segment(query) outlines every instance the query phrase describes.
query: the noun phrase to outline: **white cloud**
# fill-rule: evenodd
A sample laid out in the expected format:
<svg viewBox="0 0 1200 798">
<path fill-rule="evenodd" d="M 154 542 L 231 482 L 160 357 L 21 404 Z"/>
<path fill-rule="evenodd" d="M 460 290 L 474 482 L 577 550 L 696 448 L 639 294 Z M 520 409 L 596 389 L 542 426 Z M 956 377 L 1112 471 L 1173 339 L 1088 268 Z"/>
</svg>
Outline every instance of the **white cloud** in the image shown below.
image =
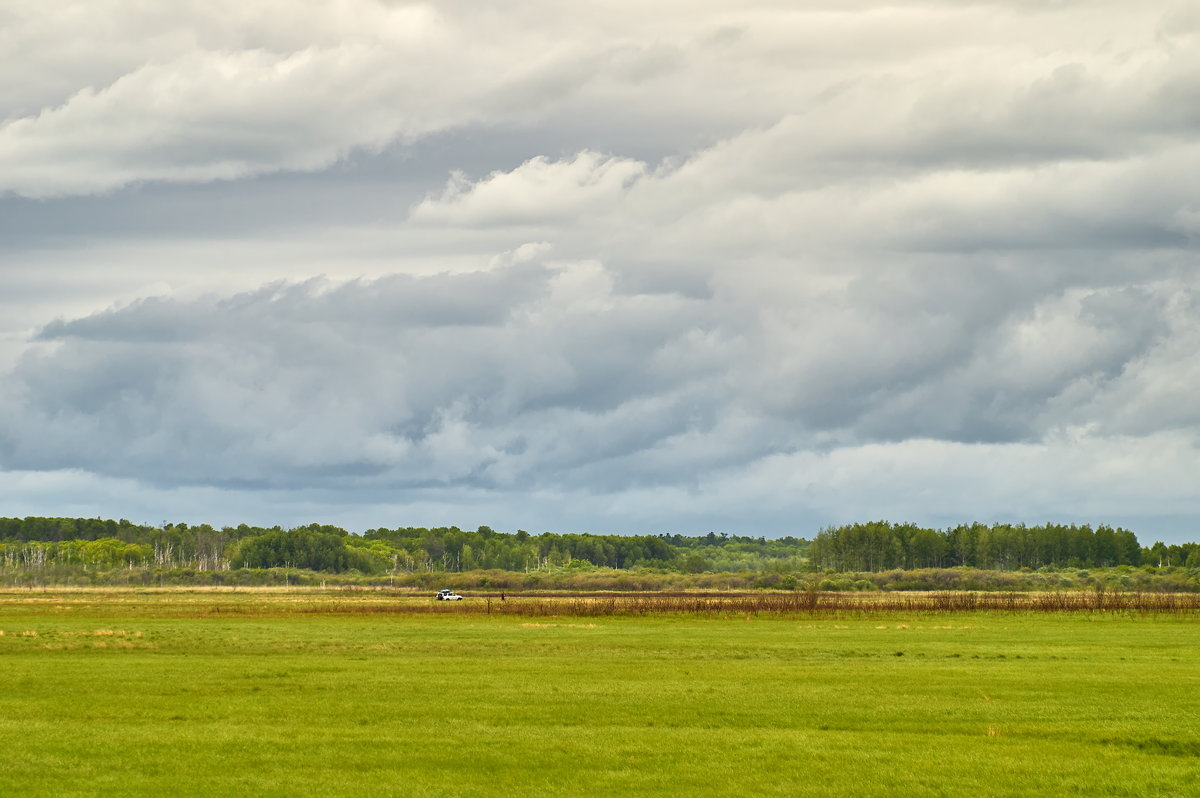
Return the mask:
<svg viewBox="0 0 1200 798">
<path fill-rule="evenodd" d="M 289 3 L 179 3 L 166 10 L 109 0 L 10 10 L 0 50 L 18 73 L 37 77 L 0 87 L 0 190 L 41 197 L 110 191 L 137 182 L 226 180 L 284 170 L 321 170 L 356 150 L 369 151 L 467 125 L 572 126 L 581 124 L 655 137 L 665 133 L 684 147 L 766 125 L 793 114 L 803 132 L 793 143 L 813 171 L 837 172 L 848 163 L 893 165 L 922 159 L 961 165 L 982 161 L 1117 156 L 1165 137 L 1188 138 L 1196 120 L 1185 100 L 1197 92 L 1195 49 L 1185 46 L 1190 17 L 1139 8 L 1062 6 L 1041 15 L 1002 5 L 931 4 L 909 9 L 838 4 L 710 3 L 649 10 L 624 3 L 576 3 L 568 13 L 552 4 L 530 3 L 502 14 L 467 4 L 406 4 L 345 0 L 298 14 Z"/>
<path fill-rule="evenodd" d="M 646 172 L 645 164 L 629 158 L 608 157 L 585 150 L 569 160 L 549 161 L 540 155 L 509 172 L 495 172 L 484 180 L 472 183 L 460 172 L 453 175 L 440 196 L 427 198 L 413 209 L 412 218 L 419 222 L 450 223 L 469 226 L 540 224 L 570 220 L 587 221 L 594 212 L 608 212 L 620 202 L 632 183 Z"/>
</svg>

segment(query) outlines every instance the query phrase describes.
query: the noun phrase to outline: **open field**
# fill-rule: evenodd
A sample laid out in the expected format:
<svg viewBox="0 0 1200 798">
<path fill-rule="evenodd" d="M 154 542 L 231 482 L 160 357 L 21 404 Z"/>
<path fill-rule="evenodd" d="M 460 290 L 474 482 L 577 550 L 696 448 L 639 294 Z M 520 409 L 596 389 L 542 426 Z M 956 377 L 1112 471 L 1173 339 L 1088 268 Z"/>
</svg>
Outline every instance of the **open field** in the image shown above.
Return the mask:
<svg viewBox="0 0 1200 798">
<path fill-rule="evenodd" d="M 0 592 L 0 661 L 6 689 L 0 692 L 1 794 L 512 795 L 1192 795 L 1200 793 L 1200 616 L 1190 612 L 874 611 L 537 615 L 519 614 L 522 597 L 480 612 L 480 600 L 436 607 L 426 596 L 306 591 L 88 591 Z M 553 599 L 562 614 L 575 599 Z"/>
</svg>

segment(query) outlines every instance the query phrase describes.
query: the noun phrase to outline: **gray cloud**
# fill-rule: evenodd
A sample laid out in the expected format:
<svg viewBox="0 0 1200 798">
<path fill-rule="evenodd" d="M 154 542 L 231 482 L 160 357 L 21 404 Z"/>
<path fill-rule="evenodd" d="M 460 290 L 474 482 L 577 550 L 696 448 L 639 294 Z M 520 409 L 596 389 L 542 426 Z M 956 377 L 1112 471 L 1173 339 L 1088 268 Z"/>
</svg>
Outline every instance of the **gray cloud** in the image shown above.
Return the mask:
<svg viewBox="0 0 1200 798">
<path fill-rule="evenodd" d="M 1034 441 L 1093 422 L 1100 404 L 1154 405 L 1153 382 L 1143 384 L 1146 371 L 1178 368 L 1178 339 L 1195 337 L 1197 323 L 1178 307 L 1181 296 L 1194 303 L 1195 285 L 1168 283 L 1118 289 L 1081 287 L 996 310 L 971 272 L 913 269 L 886 282 L 861 274 L 847 289 L 804 297 L 782 295 L 739 320 L 732 298 L 718 292 L 705 301 L 673 294 L 616 293 L 611 273 L 595 264 L 554 267 L 524 263 L 481 273 L 279 285 L 246 294 L 186 301 L 159 298 L 48 326 L 11 376 L 1 440 L 10 469 L 82 468 L 114 477 L 139 477 L 165 485 L 242 484 L 294 488 L 365 484 L 402 489 L 459 484 L 484 489 L 612 489 L 705 477 L 730 466 L 817 446 L 822 437 L 854 446 L 919 437 L 968 442 Z M 1149 413 L 1137 419 L 1116 417 L 1102 425 L 1114 434 L 1165 432 L 1179 421 Z"/>
<path fill-rule="evenodd" d="M 386 473 L 399 484 L 483 480 L 496 462 L 516 460 L 520 477 L 532 459 L 534 469 L 652 445 L 680 425 L 674 411 L 689 401 L 688 381 L 713 370 L 712 360 L 685 341 L 704 321 L 687 300 L 668 296 L 617 297 L 607 291 L 604 272 L 584 266 L 556 271 L 520 264 L 495 272 L 425 278 L 393 277 L 365 283 L 281 285 L 243 295 L 182 303 L 161 298 L 46 327 L 39 338 L 49 349 L 30 353 L 13 373 L 18 405 L 10 417 L 42 421 L 36 434 L 25 425 L 5 429 L 6 458 L 15 467 L 62 467 L 73 462 L 116 477 L 157 473 L 163 481 L 196 482 L 264 474 L 285 484 L 340 480 L 342 468 L 357 474 Z M 171 449 L 188 451 L 188 457 L 170 466 L 159 459 Z M 91 457 L 76 446 L 82 438 L 92 443 Z M 665 358 L 671 347 L 683 348 L 683 357 Z"/>
</svg>

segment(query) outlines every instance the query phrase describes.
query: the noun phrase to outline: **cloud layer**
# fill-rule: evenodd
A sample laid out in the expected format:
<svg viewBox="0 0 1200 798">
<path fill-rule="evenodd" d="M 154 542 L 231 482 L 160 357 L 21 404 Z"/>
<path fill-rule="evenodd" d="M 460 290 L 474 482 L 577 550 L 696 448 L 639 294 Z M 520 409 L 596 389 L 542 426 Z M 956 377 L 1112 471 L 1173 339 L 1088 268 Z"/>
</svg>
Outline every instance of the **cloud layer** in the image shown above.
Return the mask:
<svg viewBox="0 0 1200 798">
<path fill-rule="evenodd" d="M 37 78 L 0 87 L 0 215 L 21 220 L 0 252 L 7 326 L 0 331 L 0 461 L 29 511 L 48 512 L 54 484 L 139 485 L 161 505 L 214 491 L 245 512 L 278 512 L 282 502 L 360 522 L 370 511 L 427 514 L 404 521 L 810 534 L 815 523 L 886 515 L 924 520 L 1138 519 L 1164 534 L 1181 535 L 1200 498 L 1181 476 L 1200 464 L 1197 446 L 1199 189 L 1200 18 L 1187 4 L 1065 3 L 700 3 L 655 5 L 526 3 L 505 14 L 456 3 L 428 5 L 345 0 L 298 20 L 275 4 L 175 4 L 169 12 L 115 1 L 9 11 L 0 43 Z"/>
<path fill-rule="evenodd" d="M 900 301 L 868 274 L 830 291 L 782 293 L 747 310 L 742 295 L 717 289 L 710 296 L 620 291 L 617 276 L 600 265 L 525 262 L 478 273 L 351 282 L 282 284 L 245 294 L 189 300 L 154 299 L 47 327 L 6 384 L 0 442 L 5 462 L 22 471 L 78 469 L 107 477 L 142 480 L 163 489 L 212 485 L 245 490 L 466 491 L 637 496 L 653 507 L 655 491 L 700 493 L 678 503 L 717 512 L 710 491 L 736 506 L 749 500 L 790 503 L 790 485 L 804 473 L 804 500 L 843 512 L 864 479 L 885 493 L 891 490 L 881 470 L 919 468 L 925 494 L 987 478 L 986 501 L 1021 503 L 1046 491 L 1040 481 L 1063 465 L 1079 471 L 1054 476 L 1065 504 L 1090 506 L 1089 489 L 1118 490 L 1144 513 L 1166 483 L 1190 491 L 1178 478 L 1195 441 L 1196 413 L 1184 392 L 1196 385 L 1197 285 L 1172 279 L 1125 287 L 1077 285 L 987 314 L 984 297 Z M 944 281 L 947 274 L 909 272 L 902 283 L 921 298 L 935 293 L 922 280 Z M 968 514 L 979 496 L 939 495 L 936 506 Z"/>
</svg>

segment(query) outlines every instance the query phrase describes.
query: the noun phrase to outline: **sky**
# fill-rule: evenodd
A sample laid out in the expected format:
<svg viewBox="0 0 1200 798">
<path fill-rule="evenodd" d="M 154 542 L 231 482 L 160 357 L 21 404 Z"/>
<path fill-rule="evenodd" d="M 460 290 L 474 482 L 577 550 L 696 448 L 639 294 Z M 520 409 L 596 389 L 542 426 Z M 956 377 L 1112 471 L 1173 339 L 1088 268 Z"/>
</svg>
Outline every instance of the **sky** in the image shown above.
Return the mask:
<svg viewBox="0 0 1200 798">
<path fill-rule="evenodd" d="M 316 521 L 350 528 L 445 525 L 545 532 L 813 535 L 824 525 L 883 519 L 942 527 L 971 521 L 1108 523 L 1133 529 L 1143 542 L 1197 540 L 1200 514 L 1200 4 L 1149 0 L 1020 0 L 883 3 L 866 0 L 388 2 L 56 0 L 52 3 L 0 2 L 0 514 L 291 526 Z"/>
</svg>

